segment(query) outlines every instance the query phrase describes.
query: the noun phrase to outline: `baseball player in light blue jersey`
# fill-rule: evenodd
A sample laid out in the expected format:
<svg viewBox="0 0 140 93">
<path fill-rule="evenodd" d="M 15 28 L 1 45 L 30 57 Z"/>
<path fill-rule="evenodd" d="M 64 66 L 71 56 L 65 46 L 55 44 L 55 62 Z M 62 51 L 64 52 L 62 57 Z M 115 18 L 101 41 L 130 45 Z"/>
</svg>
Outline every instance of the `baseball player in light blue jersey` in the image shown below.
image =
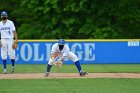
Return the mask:
<svg viewBox="0 0 140 93">
<path fill-rule="evenodd" d="M 81 65 L 78 58 L 75 54 L 71 52 L 68 45 L 66 43 L 65 45 L 65 40 L 64 39 L 60 39 L 59 41 L 52 46 L 51 52 L 51 56 L 48 63 L 47 68 L 47 70 L 45 76 L 48 77 L 50 72 L 51 66 L 52 68 L 53 63 L 56 59 L 55 58 L 59 57 L 62 62 L 63 62 L 64 59 L 67 58 L 70 60 L 72 60 L 75 64 L 75 65 L 77 68 L 80 76 L 84 76 L 89 73 L 85 72 L 84 73 L 82 69 L 81 66 Z"/>
<path fill-rule="evenodd" d="M 2 11 L 1 13 L 1 17 L 2 21 L 0 23 L 0 27 L 1 41 L 0 45 L 1 49 L 1 55 L 3 63 L 4 70 L 3 73 L 6 74 L 7 74 L 6 65 L 6 61 L 8 56 L 8 54 L 11 60 L 12 65 L 11 69 L 11 73 L 15 72 L 14 71 L 15 57 L 15 49 L 12 48 L 12 47 L 14 40 L 15 37 L 15 41 L 18 42 L 18 40 L 16 30 L 14 24 L 11 20 L 8 20 L 8 15 L 6 11 Z"/>
</svg>

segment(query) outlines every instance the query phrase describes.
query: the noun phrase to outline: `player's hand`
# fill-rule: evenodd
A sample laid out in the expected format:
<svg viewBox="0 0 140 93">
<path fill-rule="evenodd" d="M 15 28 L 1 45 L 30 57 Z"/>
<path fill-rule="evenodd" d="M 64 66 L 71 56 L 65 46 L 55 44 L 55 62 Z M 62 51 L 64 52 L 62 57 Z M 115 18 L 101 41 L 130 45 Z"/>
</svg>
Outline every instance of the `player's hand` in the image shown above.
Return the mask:
<svg viewBox="0 0 140 93">
<path fill-rule="evenodd" d="M 12 46 L 13 49 L 16 49 L 18 46 L 18 42 L 14 41 L 13 45 Z"/>
<path fill-rule="evenodd" d="M 18 43 L 18 40 L 16 38 L 15 42 Z"/>
<path fill-rule="evenodd" d="M 51 54 L 51 59 L 53 60 L 60 54 L 56 53 L 52 53 L 54 54 Z"/>
</svg>

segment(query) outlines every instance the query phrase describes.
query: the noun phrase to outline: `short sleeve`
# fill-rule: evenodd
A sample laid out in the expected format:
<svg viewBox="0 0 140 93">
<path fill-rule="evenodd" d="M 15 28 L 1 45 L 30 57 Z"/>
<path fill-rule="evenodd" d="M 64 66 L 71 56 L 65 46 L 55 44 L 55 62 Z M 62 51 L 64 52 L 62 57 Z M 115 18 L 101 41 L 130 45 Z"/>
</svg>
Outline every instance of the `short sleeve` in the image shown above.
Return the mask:
<svg viewBox="0 0 140 93">
<path fill-rule="evenodd" d="M 16 31 L 16 29 L 14 24 L 11 20 L 11 27 L 12 31 Z"/>
</svg>

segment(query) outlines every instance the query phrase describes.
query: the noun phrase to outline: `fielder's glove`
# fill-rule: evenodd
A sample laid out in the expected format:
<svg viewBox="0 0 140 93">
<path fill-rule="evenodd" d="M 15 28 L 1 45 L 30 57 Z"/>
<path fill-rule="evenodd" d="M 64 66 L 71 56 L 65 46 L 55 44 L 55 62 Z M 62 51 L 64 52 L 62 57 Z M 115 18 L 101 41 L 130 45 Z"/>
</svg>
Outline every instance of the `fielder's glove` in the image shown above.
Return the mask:
<svg viewBox="0 0 140 93">
<path fill-rule="evenodd" d="M 61 68 L 63 63 L 61 60 L 57 60 L 54 64 L 56 67 Z"/>
<path fill-rule="evenodd" d="M 12 46 L 13 49 L 16 49 L 18 46 L 18 44 L 15 40 Z"/>
</svg>

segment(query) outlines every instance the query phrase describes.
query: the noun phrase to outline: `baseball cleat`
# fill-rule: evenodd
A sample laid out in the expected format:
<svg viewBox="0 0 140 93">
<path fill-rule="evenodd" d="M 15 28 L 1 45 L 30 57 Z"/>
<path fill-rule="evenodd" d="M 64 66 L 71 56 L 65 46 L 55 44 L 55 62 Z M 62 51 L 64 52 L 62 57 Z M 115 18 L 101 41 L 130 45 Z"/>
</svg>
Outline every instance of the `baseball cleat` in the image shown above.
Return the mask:
<svg viewBox="0 0 140 93">
<path fill-rule="evenodd" d="M 11 68 L 11 73 L 14 73 L 14 67 Z"/>
<path fill-rule="evenodd" d="M 48 77 L 50 73 L 48 72 L 46 72 L 45 75 L 45 77 Z"/>
<path fill-rule="evenodd" d="M 87 72 L 83 72 L 79 73 L 81 75 L 79 76 L 84 76 L 88 74 Z"/>
<path fill-rule="evenodd" d="M 7 71 L 5 70 L 4 69 L 3 74 L 7 74 Z"/>
</svg>

